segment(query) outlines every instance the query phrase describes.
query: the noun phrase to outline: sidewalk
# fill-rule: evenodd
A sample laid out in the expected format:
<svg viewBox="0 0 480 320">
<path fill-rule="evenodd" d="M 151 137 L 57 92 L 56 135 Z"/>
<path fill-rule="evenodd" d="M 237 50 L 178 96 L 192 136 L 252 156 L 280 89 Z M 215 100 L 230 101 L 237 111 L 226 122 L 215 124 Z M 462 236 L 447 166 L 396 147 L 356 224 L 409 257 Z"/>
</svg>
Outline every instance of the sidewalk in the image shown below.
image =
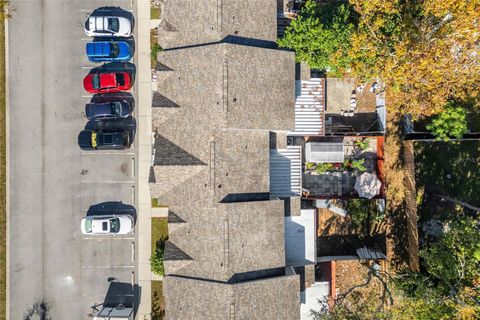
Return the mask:
<svg viewBox="0 0 480 320">
<path fill-rule="evenodd" d="M 141 289 L 141 296 L 136 319 L 145 320 L 151 319 L 151 271 L 149 262 L 151 251 L 151 217 L 152 213 L 150 192 L 148 182 L 152 151 L 151 136 L 152 131 L 151 126 L 151 106 L 152 100 L 151 81 L 150 58 L 150 0 L 137 0 L 136 32 L 137 34 L 136 52 L 137 58 L 137 77 L 138 89 L 137 100 L 138 116 L 137 120 L 138 146 L 138 192 L 137 196 L 138 202 L 137 206 L 138 228 L 138 273 L 136 281 Z"/>
</svg>

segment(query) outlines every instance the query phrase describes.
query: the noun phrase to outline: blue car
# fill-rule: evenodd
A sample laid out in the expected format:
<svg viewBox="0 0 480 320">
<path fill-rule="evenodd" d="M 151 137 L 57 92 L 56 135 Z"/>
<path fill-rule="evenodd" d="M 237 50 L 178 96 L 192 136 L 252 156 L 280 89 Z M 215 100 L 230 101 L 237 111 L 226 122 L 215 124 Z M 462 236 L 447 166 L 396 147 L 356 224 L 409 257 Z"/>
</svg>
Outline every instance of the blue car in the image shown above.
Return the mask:
<svg viewBox="0 0 480 320">
<path fill-rule="evenodd" d="M 88 59 L 92 62 L 128 62 L 132 57 L 133 52 L 131 46 L 127 43 L 123 41 L 118 41 L 112 42 L 108 41 L 102 42 L 90 42 L 86 44 L 86 52 Z"/>
</svg>

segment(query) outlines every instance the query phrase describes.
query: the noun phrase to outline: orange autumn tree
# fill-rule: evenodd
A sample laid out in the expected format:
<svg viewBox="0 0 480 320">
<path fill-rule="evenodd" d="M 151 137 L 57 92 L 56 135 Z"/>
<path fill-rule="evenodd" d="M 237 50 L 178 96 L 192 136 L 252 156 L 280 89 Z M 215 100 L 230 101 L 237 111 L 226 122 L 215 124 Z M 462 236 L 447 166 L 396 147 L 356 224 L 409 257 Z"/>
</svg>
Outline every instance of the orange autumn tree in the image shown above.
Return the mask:
<svg viewBox="0 0 480 320">
<path fill-rule="evenodd" d="M 415 1 L 403 0 L 386 1 L 382 0 L 350 0 L 351 3 L 360 16 L 357 31 L 352 36 L 349 54 L 352 61 L 351 72 L 361 79 L 371 79 L 379 77 L 387 88 L 388 103 L 392 109 L 411 114 L 416 118 L 441 112 L 450 99 L 464 100 L 471 97 L 478 105 L 478 89 L 480 81 L 480 0 L 419 0 Z"/>
<path fill-rule="evenodd" d="M 280 45 L 297 51 L 297 57 L 306 62 L 313 68 L 318 68 L 316 61 L 328 61 L 328 70 L 335 70 L 337 74 L 343 74 L 356 77 L 360 81 L 380 79 L 387 89 L 387 102 L 391 110 L 409 113 L 415 118 L 432 115 L 441 112 L 449 100 L 472 100 L 478 105 L 478 88 L 480 81 L 480 54 L 479 50 L 480 30 L 480 0 L 350 0 L 347 4 L 351 13 L 348 18 L 331 17 L 336 11 L 319 10 L 323 6 L 314 0 L 308 0 L 306 7 L 311 10 L 302 10 L 297 20 L 285 31 L 285 38 L 278 41 Z M 329 28 L 323 25 L 323 21 L 333 21 L 345 23 L 345 27 Z M 308 35 L 324 34 L 320 31 L 329 30 L 329 36 L 313 37 Z M 350 30 L 347 39 L 343 30 Z M 330 0 L 329 4 L 344 3 Z M 342 39 L 342 46 L 337 45 L 338 39 Z M 319 50 L 326 47 L 330 50 Z M 322 29 L 317 32 L 315 28 Z"/>
</svg>

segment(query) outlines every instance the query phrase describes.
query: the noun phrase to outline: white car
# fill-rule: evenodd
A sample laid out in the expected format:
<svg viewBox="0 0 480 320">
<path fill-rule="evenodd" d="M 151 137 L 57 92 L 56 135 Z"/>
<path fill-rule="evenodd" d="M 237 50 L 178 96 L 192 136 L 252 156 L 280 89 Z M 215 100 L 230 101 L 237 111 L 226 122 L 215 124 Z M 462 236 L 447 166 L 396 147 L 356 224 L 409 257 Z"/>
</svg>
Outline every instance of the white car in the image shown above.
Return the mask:
<svg viewBox="0 0 480 320">
<path fill-rule="evenodd" d="M 116 216 L 118 215 L 105 215 L 103 216 L 88 216 L 82 219 L 81 224 L 81 229 L 83 234 L 94 235 L 121 234 L 126 234 L 130 233 L 133 229 L 134 225 L 133 220 L 130 216 L 126 215 Z"/>
<path fill-rule="evenodd" d="M 89 16 L 85 21 L 84 27 L 86 35 L 92 37 L 103 37 L 107 36 L 118 37 L 129 37 L 132 33 L 132 25 L 130 20 L 124 17 L 106 16 Z"/>
</svg>

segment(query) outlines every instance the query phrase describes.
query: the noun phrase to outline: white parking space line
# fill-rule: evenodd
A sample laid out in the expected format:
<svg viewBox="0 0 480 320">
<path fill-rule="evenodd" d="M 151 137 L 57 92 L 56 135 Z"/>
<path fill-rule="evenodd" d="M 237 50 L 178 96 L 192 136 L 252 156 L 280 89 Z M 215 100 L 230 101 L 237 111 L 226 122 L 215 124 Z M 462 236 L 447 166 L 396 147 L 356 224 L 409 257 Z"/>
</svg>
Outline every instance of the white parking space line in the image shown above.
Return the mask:
<svg viewBox="0 0 480 320">
<path fill-rule="evenodd" d="M 126 153 L 122 152 L 108 152 L 96 151 L 93 151 L 89 152 L 81 152 L 82 155 L 135 155 L 135 153 L 130 152 Z"/>
<path fill-rule="evenodd" d="M 132 186 L 131 201 L 132 205 L 135 206 L 135 186 Z"/>
<path fill-rule="evenodd" d="M 103 236 L 99 236 L 97 237 L 86 237 L 82 239 L 87 240 L 98 240 L 98 241 L 110 239 L 115 240 L 135 240 L 135 238 L 133 237 L 117 237 L 107 236 L 101 237 Z"/>
<path fill-rule="evenodd" d="M 92 95 L 82 95 L 82 98 L 88 98 L 90 99 L 94 96 Z"/>
<path fill-rule="evenodd" d="M 92 41 L 92 38 L 81 38 L 82 41 Z"/>
<path fill-rule="evenodd" d="M 133 268 L 136 266 L 130 265 L 118 265 L 116 266 L 105 265 L 101 266 L 82 266 L 82 269 L 101 269 L 118 268 Z"/>
<path fill-rule="evenodd" d="M 135 178 L 135 158 L 132 157 L 131 160 L 131 170 L 132 168 L 131 172 L 132 170 L 131 176 L 132 174 L 132 178 Z"/>
<path fill-rule="evenodd" d="M 132 257 L 132 262 L 135 262 L 135 242 L 132 241 L 131 244 L 132 255 L 131 259 Z"/>
<path fill-rule="evenodd" d="M 97 180 L 99 181 L 93 180 L 83 180 L 82 183 L 115 183 L 121 183 L 132 184 L 135 182 L 131 180 L 127 181 L 123 181 L 107 180 Z"/>
<path fill-rule="evenodd" d="M 96 67 L 97 66 L 81 66 L 81 69 L 92 69 Z"/>
</svg>

